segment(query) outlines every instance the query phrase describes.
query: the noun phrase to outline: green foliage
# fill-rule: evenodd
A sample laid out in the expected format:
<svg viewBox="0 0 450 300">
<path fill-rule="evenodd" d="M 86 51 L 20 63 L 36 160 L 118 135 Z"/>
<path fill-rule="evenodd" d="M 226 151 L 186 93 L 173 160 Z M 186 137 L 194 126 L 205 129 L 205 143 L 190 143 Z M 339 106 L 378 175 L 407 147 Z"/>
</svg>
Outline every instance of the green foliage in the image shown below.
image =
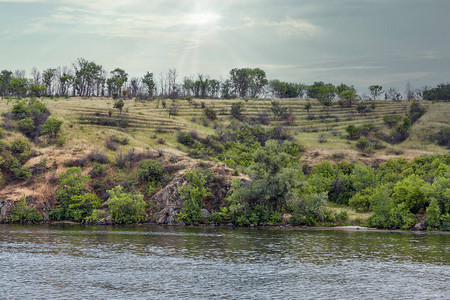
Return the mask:
<svg viewBox="0 0 450 300">
<path fill-rule="evenodd" d="M 284 118 L 288 111 L 288 107 L 282 106 L 279 101 L 272 101 L 271 104 L 271 110 L 275 117 L 280 118 Z"/>
<path fill-rule="evenodd" d="M 317 222 L 323 221 L 325 218 L 325 211 L 326 205 L 328 198 L 326 193 L 324 192 L 318 194 L 311 194 L 305 195 L 298 200 L 293 201 L 290 205 L 291 205 L 293 212 L 290 219 L 290 223 L 293 225 L 300 225 L 313 226 L 317 224 Z"/>
<path fill-rule="evenodd" d="M 85 222 L 88 223 L 94 223 L 98 222 L 107 216 L 106 212 L 105 212 L 102 210 L 97 209 L 93 209 L 91 214 L 85 218 Z"/>
<path fill-rule="evenodd" d="M 368 139 L 363 136 L 362 135 L 358 141 L 357 140 L 356 146 L 358 150 L 364 153 L 369 154 L 373 153 L 374 151 L 374 144 L 368 140 Z"/>
<path fill-rule="evenodd" d="M 99 208 L 103 202 L 94 194 L 86 193 L 86 185 L 90 179 L 90 175 L 83 175 L 80 167 L 74 167 L 68 169 L 59 176 L 59 187 L 56 194 L 56 197 L 60 205 L 58 210 L 52 213 L 52 218 L 59 220 L 65 219 L 66 220 L 79 221 L 79 222 L 89 218 L 93 210 Z"/>
<path fill-rule="evenodd" d="M 205 107 L 204 113 L 207 118 L 212 121 L 217 119 L 217 115 L 215 111 L 212 109 L 207 107 L 206 109 Z"/>
<path fill-rule="evenodd" d="M 245 110 L 243 102 L 234 102 L 232 105 L 231 110 L 230 112 L 232 117 L 238 120 L 242 120 L 243 118 L 243 114 Z"/>
<path fill-rule="evenodd" d="M 450 99 L 450 83 L 442 83 L 437 85 L 437 87 L 427 90 L 425 90 L 423 94 L 423 98 L 426 100 L 440 100 L 449 101 Z"/>
<path fill-rule="evenodd" d="M 86 185 L 90 178 L 90 175 L 83 175 L 81 168 L 77 167 L 73 167 L 68 169 L 63 173 L 59 177 L 59 187 L 56 194 L 57 199 L 63 207 L 70 203 L 71 196 L 77 196 L 85 193 L 86 189 Z"/>
<path fill-rule="evenodd" d="M 145 216 L 144 215 L 146 204 L 144 200 L 143 201 L 144 196 L 140 194 L 136 194 L 130 193 L 125 192 L 123 187 L 119 185 L 113 189 L 108 191 L 110 196 L 107 202 L 110 212 L 112 219 L 115 223 L 122 224 L 126 224 L 137 223 L 143 221 Z"/>
<path fill-rule="evenodd" d="M 383 87 L 379 85 L 371 85 L 370 87 L 369 85 L 369 90 L 372 97 L 372 100 L 376 100 L 382 93 L 382 91 Z"/>
<path fill-rule="evenodd" d="M 93 211 L 101 206 L 103 201 L 94 194 L 90 193 L 86 193 L 81 195 L 75 195 L 71 196 L 70 201 L 66 201 L 62 206 L 63 210 L 65 211 L 64 215 L 65 219 L 76 221 L 80 222 L 90 218 Z"/>
<path fill-rule="evenodd" d="M 61 127 L 63 123 L 64 122 L 53 118 L 47 118 L 47 119 L 42 126 L 42 134 L 47 135 L 51 138 L 54 139 L 56 139 L 61 130 Z"/>
<path fill-rule="evenodd" d="M 424 212 L 428 203 L 427 198 L 426 200 L 424 189 L 426 185 L 425 181 L 415 174 L 413 174 L 399 182 L 394 185 L 394 191 L 392 196 L 396 203 L 400 204 L 403 203 L 405 204 L 405 208 L 414 213 Z"/>
<path fill-rule="evenodd" d="M 204 218 L 202 210 L 204 203 L 203 201 L 206 197 L 211 195 L 208 188 L 206 186 L 206 179 L 205 175 L 200 172 L 196 170 L 191 171 L 186 173 L 186 178 L 188 183 L 180 188 L 179 191 L 180 197 L 183 201 L 182 209 L 178 216 L 178 218 L 188 225 L 196 225 L 201 222 Z"/>
<path fill-rule="evenodd" d="M 32 118 L 29 117 L 19 120 L 18 123 L 17 122 L 19 129 L 25 136 L 30 137 L 31 137 L 36 128 L 34 122 Z"/>
<path fill-rule="evenodd" d="M 125 103 L 124 102 L 122 99 L 118 99 L 120 100 L 116 100 L 113 105 L 113 107 L 119 110 L 119 114 L 121 114 L 123 108 Z"/>
<path fill-rule="evenodd" d="M 152 182 L 164 182 L 170 180 L 170 177 L 163 167 L 159 162 L 154 160 L 149 159 L 141 162 L 140 161 L 139 167 L 138 176 L 141 181 Z"/>
<path fill-rule="evenodd" d="M 26 201 L 26 197 L 24 196 L 23 200 L 19 202 L 13 207 L 12 212 L 8 217 L 10 222 L 30 223 L 29 222 L 33 223 L 41 221 L 43 219 L 42 215 L 38 213 L 36 209 L 33 207 L 28 205 Z"/>
<path fill-rule="evenodd" d="M 383 115 L 383 120 L 386 125 L 391 128 L 393 128 L 402 120 L 402 116 L 397 114 L 389 114 L 384 116 Z"/>
<path fill-rule="evenodd" d="M 392 225 L 391 226 L 395 228 L 405 229 L 410 229 L 417 221 L 415 215 L 411 213 L 406 203 L 400 203 L 395 206 L 390 210 L 389 215 L 389 221 L 390 219 Z"/>
<path fill-rule="evenodd" d="M 28 160 L 31 153 L 31 144 L 27 141 L 22 139 L 16 138 L 11 143 L 9 147 L 9 148 L 15 158 L 16 157 L 20 162 L 20 163 L 24 163 Z"/>
</svg>

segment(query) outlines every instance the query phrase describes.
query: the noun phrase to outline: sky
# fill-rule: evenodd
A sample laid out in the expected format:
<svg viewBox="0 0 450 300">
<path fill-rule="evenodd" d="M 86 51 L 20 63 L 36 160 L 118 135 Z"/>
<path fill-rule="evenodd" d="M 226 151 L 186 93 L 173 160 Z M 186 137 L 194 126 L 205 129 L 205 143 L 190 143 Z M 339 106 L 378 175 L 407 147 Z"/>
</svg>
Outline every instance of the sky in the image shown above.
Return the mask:
<svg viewBox="0 0 450 300">
<path fill-rule="evenodd" d="M 395 87 L 403 91 L 408 80 L 414 87 L 431 86 L 450 80 L 450 0 L 226 0 L 98 0 L 0 0 L 0 69 L 25 69 L 29 77 L 32 66 L 40 70 L 61 66 L 70 66 L 80 57 L 101 64 L 108 72 L 118 67 L 126 70 L 131 77 L 141 77 L 148 71 L 158 75 L 176 67 L 180 82 L 184 76 L 194 76 L 200 73 L 224 80 L 232 68 L 257 67 L 264 69 L 268 78 L 308 84 L 318 81 L 353 84 L 360 93 L 366 92 L 369 85 L 380 84 L 386 87 Z"/>
</svg>

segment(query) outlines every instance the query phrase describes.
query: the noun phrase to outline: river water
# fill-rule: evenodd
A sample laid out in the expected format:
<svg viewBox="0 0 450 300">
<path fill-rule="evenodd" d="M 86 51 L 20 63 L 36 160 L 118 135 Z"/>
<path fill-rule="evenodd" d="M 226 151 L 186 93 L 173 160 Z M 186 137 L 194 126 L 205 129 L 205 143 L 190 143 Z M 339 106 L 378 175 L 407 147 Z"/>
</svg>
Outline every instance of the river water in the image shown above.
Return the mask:
<svg viewBox="0 0 450 300">
<path fill-rule="evenodd" d="M 450 234 L 323 230 L 314 230 L 199 228 L 149 226 L 135 227 L 30 226 L 0 225 L 0 299 L 224 299 L 446 299 L 450 299 Z"/>
</svg>

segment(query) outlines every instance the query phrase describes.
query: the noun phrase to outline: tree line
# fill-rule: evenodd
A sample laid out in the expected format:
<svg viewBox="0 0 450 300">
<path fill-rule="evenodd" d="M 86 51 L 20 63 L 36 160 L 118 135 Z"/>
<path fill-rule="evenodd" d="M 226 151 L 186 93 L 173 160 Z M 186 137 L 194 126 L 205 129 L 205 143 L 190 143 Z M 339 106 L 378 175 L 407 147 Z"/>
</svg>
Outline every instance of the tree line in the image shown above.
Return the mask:
<svg viewBox="0 0 450 300">
<path fill-rule="evenodd" d="M 34 67 L 31 72 L 31 77 L 27 78 L 24 70 L 1 70 L 0 75 L 0 92 L 2 99 L 6 96 L 25 97 L 57 96 L 62 97 L 102 97 L 150 99 L 157 97 L 174 99 L 187 97 L 204 98 L 256 98 L 265 97 L 288 98 L 300 98 L 305 97 L 316 98 L 325 106 L 331 105 L 331 99 L 340 99 L 351 105 L 355 101 L 359 99 L 375 100 L 380 99 L 399 101 L 405 99 L 450 100 L 450 84 L 441 84 L 432 89 L 425 87 L 421 89 L 414 89 L 408 81 L 404 94 L 394 87 L 385 89 L 380 85 L 376 84 L 369 86 L 369 94 L 358 95 L 355 87 L 344 84 L 335 85 L 318 81 L 310 85 L 300 83 L 281 81 L 277 79 L 268 81 L 265 71 L 259 68 L 235 68 L 230 70 L 228 78 L 222 80 L 216 79 L 204 74 L 184 77 L 180 83 L 178 79 L 179 75 L 176 69 L 171 69 L 165 74 L 161 73 L 157 75 L 151 72 L 147 72 L 141 77 L 131 77 L 123 68 L 117 68 L 112 71 L 108 72 L 100 64 L 79 57 L 70 67 L 49 68 L 41 72 Z"/>
</svg>

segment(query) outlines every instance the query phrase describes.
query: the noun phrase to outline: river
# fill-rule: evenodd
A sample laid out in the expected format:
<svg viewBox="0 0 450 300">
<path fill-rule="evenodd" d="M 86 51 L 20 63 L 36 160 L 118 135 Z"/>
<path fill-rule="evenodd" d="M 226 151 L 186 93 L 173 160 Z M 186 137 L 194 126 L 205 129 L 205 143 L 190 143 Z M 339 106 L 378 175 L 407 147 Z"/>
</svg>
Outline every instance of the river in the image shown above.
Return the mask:
<svg viewBox="0 0 450 300">
<path fill-rule="evenodd" d="M 242 228 L 199 228 L 146 226 L 120 227 L 44 225 L 36 226 L 0 225 L 0 299 L 239 299 L 444 299 L 450 299 L 450 234 L 441 234 L 398 232 L 321 230 L 301 230 Z"/>
</svg>

